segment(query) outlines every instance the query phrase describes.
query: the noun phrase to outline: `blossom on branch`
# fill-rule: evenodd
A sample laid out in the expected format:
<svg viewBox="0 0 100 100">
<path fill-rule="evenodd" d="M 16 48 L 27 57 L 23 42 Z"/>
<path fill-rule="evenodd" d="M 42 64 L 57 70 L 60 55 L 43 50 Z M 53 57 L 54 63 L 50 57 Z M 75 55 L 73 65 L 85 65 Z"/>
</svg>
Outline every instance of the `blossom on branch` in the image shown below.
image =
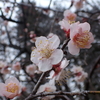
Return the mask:
<svg viewBox="0 0 100 100">
<path fill-rule="evenodd" d="M 62 28 L 65 32 L 67 37 L 71 36 L 70 35 L 70 28 L 73 23 L 75 23 L 76 17 L 77 17 L 76 14 L 71 12 L 72 11 L 66 10 L 64 12 L 64 19 L 58 23 L 61 27 L 61 30 Z"/>
<path fill-rule="evenodd" d="M 70 31 L 70 24 L 67 20 L 63 19 L 63 20 L 59 22 L 60 27 L 61 25 L 61 30 L 62 28 L 65 32 L 67 36 L 68 37 L 69 37 Z"/>
<path fill-rule="evenodd" d="M 49 79 L 56 78 L 54 79 L 58 82 L 60 82 L 64 81 L 64 80 L 68 75 L 68 74 L 66 70 L 63 70 L 68 66 L 69 62 L 69 60 L 67 60 L 66 58 L 62 60 L 59 64 L 53 65 L 53 69 L 55 69 L 50 72 L 50 76 L 48 77 Z"/>
<path fill-rule="evenodd" d="M 21 66 L 20 62 L 15 62 L 17 63 L 13 64 L 12 69 L 16 71 L 20 71 L 21 67 Z"/>
<path fill-rule="evenodd" d="M 82 24 L 76 23 L 72 24 L 70 31 L 70 40 L 68 44 L 68 48 L 69 52 L 73 55 L 75 55 L 79 54 L 80 49 L 89 48 L 91 47 L 91 44 L 94 40 L 93 35 L 90 31 L 90 27 L 89 23 L 85 22 L 86 23 L 80 23 Z"/>
<path fill-rule="evenodd" d="M 0 69 L 7 67 L 7 63 L 3 61 L 0 61 Z"/>
<path fill-rule="evenodd" d="M 51 69 L 52 69 L 52 65 L 59 63 L 63 57 L 63 51 L 61 49 L 57 49 L 58 45 L 59 47 L 60 41 L 60 40 L 57 35 L 53 35 L 52 37 L 47 39 L 47 38 L 42 36 L 37 38 L 35 43 L 36 47 L 32 52 L 31 55 L 31 61 L 37 65 L 40 71 L 45 72 Z"/>
<path fill-rule="evenodd" d="M 70 22 L 68 23 L 71 23 L 75 21 L 77 16 L 74 12 L 73 14 L 70 10 L 65 10 L 64 13 L 64 19 L 68 21 Z"/>
<path fill-rule="evenodd" d="M 44 92 L 49 92 L 47 93 L 51 92 L 55 92 L 56 91 L 55 80 L 53 79 L 51 80 L 47 83 L 45 83 L 45 84 L 40 86 L 36 94 Z M 49 100 L 55 97 L 54 95 L 50 95 L 52 96 L 47 96 L 42 98 L 42 100 Z"/>
<path fill-rule="evenodd" d="M 5 81 L 5 85 L 4 83 L 0 83 L 0 95 L 3 96 L 4 96 L 11 99 L 15 97 L 16 96 L 18 96 L 21 92 L 21 87 L 19 81 L 14 77 L 12 77 L 8 79 Z"/>
<path fill-rule="evenodd" d="M 35 64 L 31 64 L 27 66 L 26 67 L 26 71 L 28 74 L 33 76 L 35 73 L 37 69 L 37 66 Z"/>
<path fill-rule="evenodd" d="M 74 75 L 75 76 L 74 80 L 77 82 L 83 82 L 88 76 L 89 75 L 85 72 L 84 72 L 82 67 L 78 67 L 74 66 L 71 70 L 71 71 Z"/>
</svg>

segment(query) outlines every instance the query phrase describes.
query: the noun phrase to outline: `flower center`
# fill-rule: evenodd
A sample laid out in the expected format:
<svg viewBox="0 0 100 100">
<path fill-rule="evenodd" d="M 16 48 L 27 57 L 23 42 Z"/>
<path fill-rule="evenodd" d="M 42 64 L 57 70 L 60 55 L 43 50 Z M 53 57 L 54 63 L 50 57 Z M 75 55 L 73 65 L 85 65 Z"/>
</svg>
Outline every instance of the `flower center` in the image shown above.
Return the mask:
<svg viewBox="0 0 100 100">
<path fill-rule="evenodd" d="M 70 16 L 67 16 L 67 19 L 71 21 L 75 20 L 75 16 L 71 14 Z"/>
<path fill-rule="evenodd" d="M 76 34 L 73 39 L 74 42 L 78 47 L 83 48 L 87 45 L 90 38 L 89 33 L 88 35 L 88 31 L 85 32 L 80 34 L 81 33 Z"/>
<path fill-rule="evenodd" d="M 53 51 L 53 50 L 48 48 L 47 46 L 46 48 L 44 48 L 38 51 L 42 57 L 43 58 L 49 58 L 51 55 Z"/>
<path fill-rule="evenodd" d="M 46 87 L 44 91 L 47 92 L 52 92 L 50 88 L 48 87 Z"/>
<path fill-rule="evenodd" d="M 14 83 L 8 83 L 6 87 L 7 91 L 6 89 L 7 92 L 16 93 L 14 92 L 18 91 L 19 88 L 17 87 L 19 86 Z"/>
<path fill-rule="evenodd" d="M 70 29 L 66 30 L 65 28 L 64 31 L 65 32 L 67 37 L 71 36 L 70 35 Z"/>
<path fill-rule="evenodd" d="M 75 73 L 76 76 L 81 76 L 83 74 L 80 72 Z"/>
</svg>

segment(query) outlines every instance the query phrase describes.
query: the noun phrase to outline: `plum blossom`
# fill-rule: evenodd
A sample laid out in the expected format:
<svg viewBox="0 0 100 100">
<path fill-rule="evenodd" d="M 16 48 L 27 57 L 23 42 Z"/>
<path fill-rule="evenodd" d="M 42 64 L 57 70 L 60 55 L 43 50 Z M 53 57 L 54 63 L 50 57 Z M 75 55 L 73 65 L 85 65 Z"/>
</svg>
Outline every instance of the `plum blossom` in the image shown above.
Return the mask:
<svg viewBox="0 0 100 100">
<path fill-rule="evenodd" d="M 33 76 L 35 73 L 37 69 L 37 66 L 35 64 L 31 64 L 27 66 L 26 67 L 26 71 L 28 74 Z"/>
<path fill-rule="evenodd" d="M 74 80 L 77 82 L 83 82 L 88 76 L 89 75 L 85 72 L 84 72 L 82 67 L 78 67 L 74 66 L 71 70 L 71 73 L 72 71 L 75 77 Z"/>
<path fill-rule="evenodd" d="M 64 19 L 70 22 L 72 22 L 76 20 L 77 15 L 76 14 L 71 12 L 72 11 L 66 10 L 64 12 Z"/>
<path fill-rule="evenodd" d="M 55 92 L 56 91 L 55 80 L 54 79 L 50 80 L 47 84 L 46 82 L 45 84 L 40 86 L 36 94 L 43 92 Z M 53 96 L 55 95 L 50 95 L 52 96 L 47 96 L 42 98 L 42 100 L 49 100 L 55 97 Z"/>
<path fill-rule="evenodd" d="M 18 96 L 21 92 L 21 87 L 19 81 L 14 77 L 12 77 L 8 79 L 5 81 L 5 85 L 4 83 L 0 83 L 0 92 L 1 94 L 0 95 L 3 96 L 4 96 L 11 99 L 15 97 L 16 96 Z"/>
<path fill-rule="evenodd" d="M 61 27 L 61 29 L 63 29 L 68 37 L 69 37 L 70 31 L 70 23 L 66 20 L 64 19 L 58 23 Z"/>
<path fill-rule="evenodd" d="M 6 67 L 4 68 L 2 68 L 1 71 L 2 74 L 10 74 L 11 71 Z"/>
<path fill-rule="evenodd" d="M 63 51 L 61 49 L 57 49 L 58 45 L 59 47 L 60 41 L 60 40 L 57 35 L 53 35 L 52 37 L 47 39 L 47 38 L 42 36 L 37 38 L 35 43 L 36 47 L 32 52 L 31 55 L 31 61 L 37 65 L 40 71 L 44 72 L 49 70 L 52 69 L 52 65 L 59 63 L 63 57 Z"/>
<path fill-rule="evenodd" d="M 0 61 L 0 69 L 7 67 L 7 63 L 3 61 Z"/>
<path fill-rule="evenodd" d="M 60 20 L 58 24 L 61 26 L 61 30 L 62 28 L 65 32 L 67 37 L 71 36 L 70 35 L 70 28 L 73 23 L 75 23 L 76 15 L 77 14 L 70 12 L 72 11 L 66 10 L 64 12 L 64 18 L 61 22 Z"/>
<path fill-rule="evenodd" d="M 75 23 L 71 26 L 70 33 L 70 40 L 68 44 L 68 48 L 69 52 L 73 55 L 75 55 L 79 54 L 80 49 L 89 48 L 91 47 L 91 44 L 94 40 L 93 35 L 90 31 L 90 25 L 86 22 L 84 23 L 80 23 L 82 24 L 76 23 Z"/>
<path fill-rule="evenodd" d="M 85 0 L 77 0 L 79 1 L 74 1 L 74 5 L 76 8 L 77 9 L 81 9 L 83 7 L 85 2 L 87 1 Z"/>
<path fill-rule="evenodd" d="M 63 69 L 65 69 L 68 65 L 69 63 L 69 59 L 68 61 L 66 58 L 62 60 L 59 64 L 53 65 L 54 72 L 53 69 L 50 73 L 50 76 L 48 78 L 50 79 L 55 78 L 55 80 L 59 82 L 64 81 L 64 80 L 68 75 L 67 71 Z"/>
<path fill-rule="evenodd" d="M 12 69 L 16 71 L 20 71 L 21 67 L 21 66 L 20 62 L 16 62 L 18 63 L 13 64 Z"/>
</svg>

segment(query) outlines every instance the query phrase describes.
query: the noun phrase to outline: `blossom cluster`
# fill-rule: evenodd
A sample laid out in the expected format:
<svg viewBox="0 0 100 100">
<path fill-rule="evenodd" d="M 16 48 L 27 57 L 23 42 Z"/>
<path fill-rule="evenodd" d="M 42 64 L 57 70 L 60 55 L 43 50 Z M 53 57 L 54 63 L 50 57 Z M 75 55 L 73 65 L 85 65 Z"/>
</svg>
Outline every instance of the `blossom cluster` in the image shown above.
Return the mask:
<svg viewBox="0 0 100 100">
<path fill-rule="evenodd" d="M 43 92 L 52 92 L 56 91 L 55 81 L 60 82 L 61 82 L 65 80 L 68 75 L 67 72 L 66 67 L 69 65 L 70 61 L 65 57 L 64 52 L 62 48 L 60 48 L 60 40 L 58 36 L 52 33 L 50 33 L 47 37 L 43 36 L 37 37 L 35 37 L 35 46 L 32 51 L 31 56 L 31 60 L 33 63 L 34 64 L 27 65 L 26 68 L 26 73 L 33 77 L 35 73 L 37 73 L 39 74 L 43 72 L 48 72 L 49 74 L 49 76 L 45 78 L 50 80 L 48 82 L 44 84 L 39 87 L 36 94 Z M 87 49 L 91 47 L 91 44 L 94 40 L 93 35 L 90 31 L 90 27 L 89 23 L 86 22 L 82 23 L 76 21 L 76 19 L 77 15 L 68 10 L 64 11 L 64 18 L 58 23 L 60 26 L 63 31 L 64 29 L 64 31 L 66 35 L 66 40 L 68 37 L 69 41 L 67 45 L 69 53 L 73 55 L 78 55 L 80 51 L 80 49 Z M 18 80 L 14 77 L 13 77 L 6 80 L 5 85 L 4 83 L 0 83 L 1 88 L 0 89 L 1 92 L 0 93 L 1 96 L 6 96 L 7 98 L 11 98 L 11 99 L 21 94 L 22 88 Z M 85 72 L 83 70 L 81 67 L 76 67 L 74 66 L 70 71 L 74 76 L 75 78 L 73 79 L 77 82 L 83 82 L 88 76 L 89 75 Z M 21 66 L 20 62 L 15 62 L 17 63 L 12 64 L 12 70 L 16 71 L 20 71 L 21 70 Z M 8 68 L 6 64 L 4 62 L 0 62 L 0 69 L 2 69 L 3 70 Z M 47 100 L 55 97 L 53 96 L 47 96 L 43 98 L 43 99 Z M 5 70 L 5 74 L 7 71 L 8 70 Z"/>
<path fill-rule="evenodd" d="M 31 54 L 31 61 L 38 66 L 38 69 L 43 72 L 49 71 L 50 73 L 48 77 L 47 78 L 51 80 L 58 81 L 62 81 L 66 78 L 67 74 L 66 70 L 65 70 L 69 63 L 69 59 L 68 61 L 65 57 L 64 59 L 64 54 L 62 49 L 57 49 L 60 44 L 60 40 L 58 36 L 52 33 L 50 33 L 50 35 L 46 37 L 44 37 L 42 36 L 37 38 L 35 44 L 36 48 L 34 48 Z M 67 10 L 65 11 L 64 12 L 64 19 L 61 19 L 63 20 L 59 22 L 59 24 L 63 30 L 64 30 L 66 34 L 66 38 L 69 38 L 68 46 L 68 50 L 70 54 L 74 55 L 78 55 L 81 48 L 82 49 L 86 49 L 91 47 L 91 44 L 94 40 L 93 35 L 90 31 L 90 27 L 89 23 L 85 22 L 84 23 L 76 22 L 75 22 L 77 15 L 68 10 Z M 85 73 L 81 67 L 73 67 L 71 70 L 71 71 L 74 75 L 75 79 L 75 81 L 79 82 L 83 82 L 87 76 L 88 76 L 86 72 Z M 39 87 L 37 94 L 39 91 L 40 93 L 40 88 L 45 86 L 45 87 L 41 92 L 46 91 L 44 90 L 45 88 L 49 88 L 51 87 L 47 86 L 47 82 L 45 85 Z M 52 85 L 52 87 L 55 87 L 55 85 Z"/>
</svg>

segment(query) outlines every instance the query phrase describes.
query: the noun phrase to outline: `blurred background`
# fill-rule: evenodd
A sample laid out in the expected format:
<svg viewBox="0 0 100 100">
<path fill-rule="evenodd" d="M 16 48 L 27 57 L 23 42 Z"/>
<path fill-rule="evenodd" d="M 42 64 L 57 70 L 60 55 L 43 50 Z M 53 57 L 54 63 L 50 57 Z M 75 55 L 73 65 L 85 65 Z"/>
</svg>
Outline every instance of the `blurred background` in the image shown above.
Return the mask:
<svg viewBox="0 0 100 100">
<path fill-rule="evenodd" d="M 88 73 L 88 77 L 85 81 L 78 84 L 74 81 L 72 76 L 69 77 L 66 82 L 62 83 L 62 85 L 57 85 L 57 90 L 70 91 L 74 91 L 95 90 L 100 90 L 100 0 L 0 0 L 0 61 L 4 61 L 7 65 L 5 69 L 11 73 L 6 73 L 4 74 L 0 69 L 0 81 L 2 82 L 8 78 L 10 76 L 16 76 L 20 81 L 26 88 L 26 91 L 23 91 L 22 95 L 11 100 L 24 100 L 32 90 L 35 84 L 38 80 L 41 74 L 35 74 L 34 76 L 30 76 L 26 71 L 26 66 L 33 63 L 30 60 L 30 56 L 31 52 L 35 45 L 34 42 L 35 42 L 35 38 L 41 36 L 48 36 L 49 33 L 53 33 L 59 36 L 59 37 L 61 41 L 61 45 L 63 44 L 64 40 L 67 40 L 67 38 L 64 31 L 60 29 L 58 22 L 62 20 L 63 18 L 63 12 L 67 9 L 77 14 L 77 21 L 83 22 L 87 22 L 90 24 L 91 28 L 91 32 L 93 33 L 95 40 L 92 45 L 93 46 L 89 49 L 85 49 L 80 52 L 79 56 L 74 56 L 70 54 L 67 51 L 67 46 L 64 51 L 68 53 L 67 54 L 64 55 L 70 60 L 70 63 L 68 67 L 69 69 L 74 65 L 78 66 L 82 66 L 83 69 Z M 86 95 L 84 96 L 76 96 L 70 97 L 69 96 L 70 100 L 100 100 L 100 95 Z M 16 63 L 16 62 L 20 62 L 21 66 L 21 70 L 19 71 L 12 70 L 12 65 Z M 61 97 L 55 97 L 55 98 L 51 100 L 67 100 Z M 7 98 L 5 98 L 1 97 L 0 100 L 7 100 Z"/>
</svg>

